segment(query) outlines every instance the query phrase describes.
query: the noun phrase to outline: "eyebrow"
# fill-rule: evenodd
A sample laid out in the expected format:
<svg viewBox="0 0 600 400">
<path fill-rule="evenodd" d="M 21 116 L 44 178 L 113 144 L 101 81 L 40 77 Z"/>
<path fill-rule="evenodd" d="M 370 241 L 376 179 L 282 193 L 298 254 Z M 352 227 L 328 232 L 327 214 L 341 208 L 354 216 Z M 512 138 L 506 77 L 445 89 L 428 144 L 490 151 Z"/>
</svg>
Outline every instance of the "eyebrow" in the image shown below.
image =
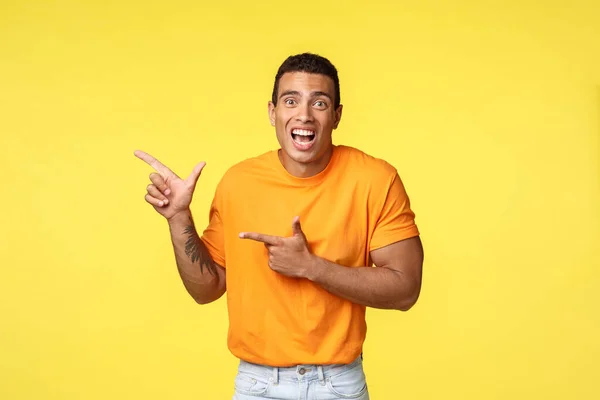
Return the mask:
<svg viewBox="0 0 600 400">
<path fill-rule="evenodd" d="M 330 100 L 332 100 L 331 96 L 328 93 L 320 91 L 313 91 L 315 92 L 311 92 L 311 96 L 314 97 L 322 96 L 326 97 Z M 297 96 L 301 96 L 301 93 L 297 91 L 293 90 L 289 90 L 284 92 L 278 97 L 281 98 L 290 95 Z"/>
</svg>

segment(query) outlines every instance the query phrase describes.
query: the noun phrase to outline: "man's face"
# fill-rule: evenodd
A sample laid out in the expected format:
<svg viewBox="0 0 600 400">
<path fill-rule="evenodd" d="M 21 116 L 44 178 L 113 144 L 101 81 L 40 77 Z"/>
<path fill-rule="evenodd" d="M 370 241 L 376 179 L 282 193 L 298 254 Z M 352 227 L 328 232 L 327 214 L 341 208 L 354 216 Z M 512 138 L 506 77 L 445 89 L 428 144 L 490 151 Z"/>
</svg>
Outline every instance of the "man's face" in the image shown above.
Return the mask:
<svg viewBox="0 0 600 400">
<path fill-rule="evenodd" d="M 284 165 L 293 175 L 308 176 L 320 172 L 328 163 L 332 148 L 332 131 L 337 128 L 341 117 L 342 106 L 334 107 L 334 82 L 329 76 L 302 72 L 284 73 L 280 79 L 277 96 L 277 107 L 269 101 L 269 114 L 271 123 L 276 129 L 277 138 L 282 149 L 281 157 Z"/>
</svg>

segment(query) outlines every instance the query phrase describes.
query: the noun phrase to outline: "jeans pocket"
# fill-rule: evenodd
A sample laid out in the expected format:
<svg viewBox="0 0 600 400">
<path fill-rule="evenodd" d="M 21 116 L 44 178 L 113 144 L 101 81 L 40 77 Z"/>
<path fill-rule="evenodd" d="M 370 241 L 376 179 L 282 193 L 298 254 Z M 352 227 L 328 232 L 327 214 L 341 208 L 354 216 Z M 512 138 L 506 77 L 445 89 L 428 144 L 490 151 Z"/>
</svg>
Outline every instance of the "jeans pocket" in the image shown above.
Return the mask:
<svg viewBox="0 0 600 400">
<path fill-rule="evenodd" d="M 345 399 L 352 399 L 359 398 L 367 392 L 366 378 L 363 370 L 361 366 L 357 366 L 353 368 L 336 375 L 327 378 L 326 386 L 330 392 L 339 397 Z"/>
<path fill-rule="evenodd" d="M 237 374 L 234 381 L 235 390 L 242 394 L 252 396 L 261 396 L 265 394 L 269 388 L 270 384 L 269 379 L 261 376 L 247 373 L 239 371 Z"/>
</svg>

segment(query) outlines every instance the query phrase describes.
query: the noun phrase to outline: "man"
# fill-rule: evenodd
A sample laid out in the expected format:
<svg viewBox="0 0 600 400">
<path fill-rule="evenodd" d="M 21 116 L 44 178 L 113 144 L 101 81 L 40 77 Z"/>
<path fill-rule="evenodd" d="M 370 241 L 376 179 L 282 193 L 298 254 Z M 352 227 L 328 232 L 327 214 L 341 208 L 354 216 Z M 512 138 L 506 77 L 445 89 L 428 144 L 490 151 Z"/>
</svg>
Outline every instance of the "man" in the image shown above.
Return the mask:
<svg viewBox="0 0 600 400">
<path fill-rule="evenodd" d="M 226 292 L 229 317 L 228 348 L 240 360 L 233 399 L 368 399 L 369 395 L 362 365 L 362 348 L 366 333 L 365 307 L 407 310 L 415 304 L 420 293 L 423 251 L 410 202 L 396 169 L 389 164 L 350 147 L 332 145 L 332 132 L 340 123 L 342 108 L 337 70 L 327 59 L 313 54 L 299 54 L 286 59 L 277 72 L 272 99 L 268 105 L 270 122 L 275 129 L 280 148 L 241 162 L 229 169 L 218 184 L 210 209 L 208 226 L 199 234 L 189 209 L 196 184 L 205 163 L 199 163 L 184 181 L 153 157 L 138 150 L 135 154 L 157 170 L 151 176 L 145 200 L 168 220 L 178 270 L 188 292 L 200 305 L 215 301 Z"/>
</svg>

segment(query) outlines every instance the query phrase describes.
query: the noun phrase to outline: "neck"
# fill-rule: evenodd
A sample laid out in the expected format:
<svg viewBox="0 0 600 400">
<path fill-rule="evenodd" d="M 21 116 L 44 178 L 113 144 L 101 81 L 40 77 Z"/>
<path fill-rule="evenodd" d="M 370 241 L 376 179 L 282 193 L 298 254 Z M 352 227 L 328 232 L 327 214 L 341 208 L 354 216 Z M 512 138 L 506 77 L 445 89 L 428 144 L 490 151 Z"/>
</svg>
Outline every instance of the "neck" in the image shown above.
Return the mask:
<svg viewBox="0 0 600 400">
<path fill-rule="evenodd" d="M 280 149 L 278 153 L 280 161 L 285 169 L 292 175 L 299 178 L 309 178 L 318 174 L 324 170 L 330 162 L 333 152 L 333 145 L 318 159 L 307 163 L 299 163 L 290 158 L 285 152 Z"/>
</svg>

